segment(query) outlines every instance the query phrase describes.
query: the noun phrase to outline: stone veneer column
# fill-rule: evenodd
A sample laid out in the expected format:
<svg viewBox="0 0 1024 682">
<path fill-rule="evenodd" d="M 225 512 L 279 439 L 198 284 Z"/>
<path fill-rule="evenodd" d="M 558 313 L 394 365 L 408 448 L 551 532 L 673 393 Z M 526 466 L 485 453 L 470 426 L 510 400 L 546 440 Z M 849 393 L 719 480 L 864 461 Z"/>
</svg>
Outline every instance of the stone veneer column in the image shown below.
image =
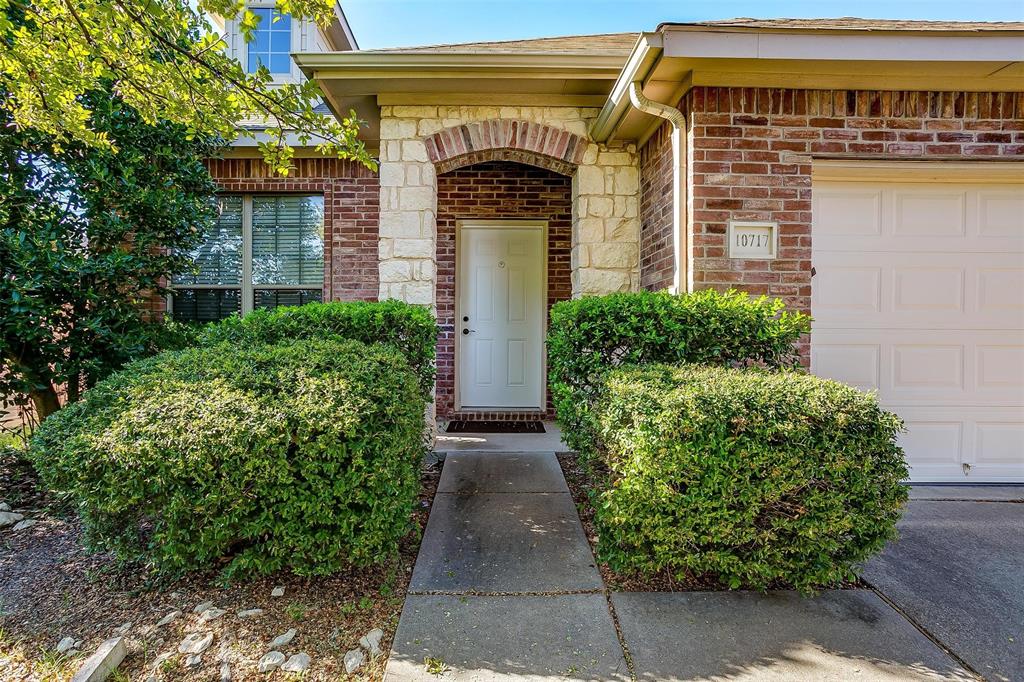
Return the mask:
<svg viewBox="0 0 1024 682">
<path fill-rule="evenodd" d="M 590 144 L 573 179 L 574 223 L 574 238 L 571 258 L 573 297 L 636 290 L 639 286 L 639 158 L 634 145 L 610 149 Z"/>
<path fill-rule="evenodd" d="M 436 107 L 392 107 L 384 106 L 380 128 L 380 191 L 379 254 L 380 300 L 392 298 L 415 304 L 434 305 L 436 270 L 436 175 L 434 166 L 427 157 L 422 131 L 414 114 L 423 116 L 436 115 Z M 392 109 L 413 109 L 408 117 L 396 118 Z"/>
</svg>

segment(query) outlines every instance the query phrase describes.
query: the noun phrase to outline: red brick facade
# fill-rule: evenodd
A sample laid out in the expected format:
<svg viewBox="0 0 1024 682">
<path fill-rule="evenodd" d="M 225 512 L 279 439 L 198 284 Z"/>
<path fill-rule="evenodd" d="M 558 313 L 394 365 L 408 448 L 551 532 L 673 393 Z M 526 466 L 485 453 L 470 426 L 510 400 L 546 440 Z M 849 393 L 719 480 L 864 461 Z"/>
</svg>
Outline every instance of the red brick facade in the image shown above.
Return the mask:
<svg viewBox="0 0 1024 682">
<path fill-rule="evenodd" d="M 379 181 L 376 174 L 358 163 L 333 159 L 301 158 L 295 160 L 295 167 L 288 177 L 274 176 L 268 166 L 260 159 L 222 159 L 209 161 L 208 166 L 212 175 L 225 193 L 272 193 L 303 192 L 324 194 L 325 256 L 324 300 L 378 300 L 378 243 Z"/>
<path fill-rule="evenodd" d="M 690 127 L 695 287 L 733 288 L 779 297 L 798 310 L 810 311 L 811 245 L 811 171 L 814 158 L 953 160 L 1024 158 L 1024 93 L 845 91 L 696 87 L 679 103 Z M 642 148 L 642 281 L 646 289 L 663 288 L 665 253 L 671 254 L 671 206 L 667 124 Z M 726 234 L 729 219 L 771 220 L 779 222 L 780 244 L 776 261 L 727 259 Z"/>
<path fill-rule="evenodd" d="M 670 124 L 666 121 L 640 150 L 640 218 L 641 222 L 640 245 L 641 288 L 652 291 L 664 290 L 673 284 L 674 265 L 673 239 L 673 162 Z"/>
<path fill-rule="evenodd" d="M 488 219 L 503 218 L 548 220 L 548 306 L 571 297 L 570 255 L 572 222 L 571 178 L 546 169 L 505 161 L 491 161 L 457 169 L 437 176 L 437 315 L 441 331 L 438 344 L 436 406 L 438 419 L 456 418 L 455 403 L 456 266 L 455 237 L 457 220 L 467 218 Z M 472 419 L 492 419 L 536 418 L 535 414 L 521 413 L 473 414 Z M 549 400 L 548 417 L 552 416 Z"/>
</svg>

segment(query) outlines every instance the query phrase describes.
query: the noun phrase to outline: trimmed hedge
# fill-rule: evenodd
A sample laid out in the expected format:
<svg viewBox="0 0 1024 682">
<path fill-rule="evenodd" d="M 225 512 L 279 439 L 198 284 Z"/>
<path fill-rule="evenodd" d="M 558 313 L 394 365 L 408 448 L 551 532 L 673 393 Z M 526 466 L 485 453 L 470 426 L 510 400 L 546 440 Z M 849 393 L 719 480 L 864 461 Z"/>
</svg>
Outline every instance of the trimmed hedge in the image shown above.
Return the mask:
<svg viewBox="0 0 1024 682">
<path fill-rule="evenodd" d="M 396 552 L 398 540 L 407 532 L 418 491 L 426 401 L 416 374 L 396 349 L 353 341 L 308 340 L 278 345 L 228 344 L 165 353 L 127 366 L 85 393 L 82 399 L 45 420 L 33 436 L 31 457 L 48 485 L 77 503 L 91 547 L 116 553 L 121 559 L 149 561 L 159 573 L 175 574 L 223 562 L 226 576 L 290 569 L 299 574 L 327 574 L 348 566 L 378 562 Z"/>
<path fill-rule="evenodd" d="M 435 371 L 434 364 L 438 328 L 434 317 L 427 308 L 394 300 L 379 302 L 344 302 L 312 303 L 300 306 L 256 310 L 242 317 L 234 316 L 208 326 L 197 336 L 200 345 L 228 343 L 240 348 L 261 344 L 312 338 L 341 340 L 350 339 L 368 344 L 385 343 L 397 348 L 416 372 L 424 395 L 429 396 L 433 390 Z"/>
<path fill-rule="evenodd" d="M 784 311 L 782 302 L 764 297 L 751 298 L 744 292 L 704 290 L 680 295 L 649 292 L 623 293 L 561 302 L 552 307 L 547 345 L 549 381 L 559 423 L 570 447 L 584 454 L 592 449 L 591 436 L 586 427 L 588 406 L 603 373 L 614 367 L 631 364 L 684 362 L 727 365 L 753 363 L 771 367 L 798 366 L 799 358 L 794 345 L 801 335 L 810 332 L 810 318 L 800 313 Z"/>
<path fill-rule="evenodd" d="M 598 440 L 598 489 L 592 492 L 599 539 L 598 556 L 616 570 L 649 574 L 665 570 L 677 576 L 714 576 L 730 587 L 766 588 L 781 581 L 805 592 L 855 577 L 855 568 L 896 535 L 895 525 L 908 494 L 901 482 L 908 474 L 896 436 L 903 426 L 899 417 L 879 409 L 875 398 L 845 385 L 802 373 L 716 367 L 652 365 L 640 368 L 624 368 L 609 373 L 599 390 L 591 415 Z"/>
</svg>

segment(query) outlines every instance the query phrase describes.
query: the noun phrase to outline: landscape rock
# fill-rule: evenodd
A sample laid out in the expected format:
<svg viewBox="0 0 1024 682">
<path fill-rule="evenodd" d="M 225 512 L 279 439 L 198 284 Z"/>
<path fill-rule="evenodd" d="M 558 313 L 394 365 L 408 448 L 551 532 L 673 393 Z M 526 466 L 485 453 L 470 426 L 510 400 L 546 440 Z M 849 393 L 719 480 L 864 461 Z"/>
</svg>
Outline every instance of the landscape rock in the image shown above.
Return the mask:
<svg viewBox="0 0 1024 682">
<path fill-rule="evenodd" d="M 212 644 L 214 636 L 212 632 L 204 633 L 192 633 L 186 636 L 179 645 L 178 650 L 180 653 L 191 654 L 199 654 L 206 650 Z"/>
<path fill-rule="evenodd" d="M 8 511 L 0 511 L 0 528 L 2 528 L 13 525 L 24 519 L 24 515 Z"/>
<path fill-rule="evenodd" d="M 69 636 L 62 639 L 57 645 L 55 650 L 57 654 L 64 654 L 70 650 L 75 647 L 75 639 Z"/>
<path fill-rule="evenodd" d="M 24 530 L 33 526 L 39 522 L 36 520 L 29 519 L 25 519 L 18 522 L 13 526 L 12 531 L 19 531 Z"/>
<path fill-rule="evenodd" d="M 122 636 L 128 633 L 128 631 L 132 628 L 133 624 L 131 621 L 124 623 L 120 626 L 114 629 L 114 633 L 118 636 Z"/>
<path fill-rule="evenodd" d="M 293 640 L 297 633 L 296 628 L 292 628 L 275 638 L 270 644 L 270 648 L 275 649 L 281 648 L 286 646 Z"/>
<path fill-rule="evenodd" d="M 380 646 L 380 642 L 385 634 L 380 628 L 374 628 L 360 639 L 359 644 L 369 652 L 372 658 L 374 658 L 381 653 Z"/>
<path fill-rule="evenodd" d="M 200 624 L 206 623 L 217 619 L 223 616 L 226 612 L 225 610 L 217 608 L 208 608 L 201 613 L 199 620 Z"/>
<path fill-rule="evenodd" d="M 201 664 L 202 654 L 191 654 L 186 657 L 185 665 L 188 667 L 197 667 Z"/>
<path fill-rule="evenodd" d="M 176 610 L 169 613 L 162 618 L 157 622 L 156 626 L 161 627 L 166 625 L 172 622 L 181 616 L 182 612 L 180 610 Z"/>
<path fill-rule="evenodd" d="M 269 672 L 274 670 L 281 666 L 285 662 L 286 658 L 283 653 L 276 651 L 271 651 L 263 656 L 260 660 L 257 667 L 258 672 L 263 673 Z"/>
<path fill-rule="evenodd" d="M 304 653 L 300 653 L 292 656 L 282 665 L 281 670 L 285 672 L 294 673 L 303 673 L 310 667 L 310 658 L 308 654 Z"/>
<path fill-rule="evenodd" d="M 0 512 L 9 512 L 12 508 L 5 502 L 0 502 Z"/>
<path fill-rule="evenodd" d="M 102 682 L 118 667 L 125 657 L 127 652 L 123 637 L 117 637 L 104 641 L 98 648 L 82 665 L 72 678 L 72 682 Z"/>
<path fill-rule="evenodd" d="M 160 667 L 164 662 L 174 656 L 173 652 L 168 651 L 157 655 L 149 667 L 156 669 Z"/>
<path fill-rule="evenodd" d="M 346 673 L 351 674 L 360 668 L 365 660 L 365 656 L 362 649 L 354 649 L 347 652 L 344 657 L 344 662 Z"/>
<path fill-rule="evenodd" d="M 231 682 L 232 678 L 230 665 L 227 661 L 221 663 L 220 670 L 220 682 Z"/>
<path fill-rule="evenodd" d="M 271 597 L 277 598 L 283 597 L 285 593 L 285 589 L 281 586 L 277 586 L 272 589 L 271 593 Z"/>
<path fill-rule="evenodd" d="M 264 613 L 263 609 L 257 608 L 239 611 L 236 616 L 243 619 L 258 617 Z"/>
<path fill-rule="evenodd" d="M 212 601 L 204 601 L 199 604 L 193 609 L 193 613 L 200 614 L 214 606 Z"/>
</svg>

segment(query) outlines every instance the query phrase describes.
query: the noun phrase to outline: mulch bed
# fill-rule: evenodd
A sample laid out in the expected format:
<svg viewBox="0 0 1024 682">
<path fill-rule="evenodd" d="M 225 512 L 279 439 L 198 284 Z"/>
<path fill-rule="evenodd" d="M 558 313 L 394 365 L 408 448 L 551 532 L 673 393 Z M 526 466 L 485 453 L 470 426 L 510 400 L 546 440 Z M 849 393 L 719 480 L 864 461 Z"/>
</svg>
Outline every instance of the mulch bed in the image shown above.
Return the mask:
<svg viewBox="0 0 1024 682">
<path fill-rule="evenodd" d="M 201 680 L 219 680 L 222 657 L 229 661 L 232 679 L 288 679 L 287 673 L 258 674 L 255 666 L 273 638 L 294 627 L 299 633 L 281 652 L 289 656 L 303 651 L 313 659 L 305 680 L 380 680 L 440 473 L 440 464 L 424 469 L 422 490 L 411 533 L 401 542 L 399 555 L 382 566 L 353 570 L 323 578 L 305 578 L 284 574 L 224 586 L 217 583 L 217 573 L 201 574 L 164 584 L 153 584 L 143 570 L 133 571 L 118 566 L 107 554 L 90 555 L 81 546 L 81 525 L 72 517 L 62 516 L 43 506 L 46 500 L 19 486 L 12 506 L 39 523 L 21 532 L 0 531 L 0 680 L 57 680 L 69 678 L 87 655 L 125 623 L 131 623 L 126 636 L 129 654 L 119 669 L 128 676 L 113 679 Z M 343 661 L 346 651 L 358 648 L 359 639 L 373 628 L 383 629 L 382 654 L 352 675 L 346 675 Z M 189 669 L 176 648 L 188 632 L 213 631 L 214 643 L 203 655 L 200 665 Z M 206 600 L 228 613 L 200 627 L 193 608 Z M 53 653 L 58 642 L 67 635 L 83 641 L 80 655 L 60 656 Z M 9 461 L 0 460 L 0 483 L 18 479 Z M 184 614 L 168 625 L 158 628 L 154 624 L 175 609 Z M 256 607 L 265 610 L 260 616 L 241 620 L 235 613 Z M 284 597 L 271 598 L 271 589 L 280 586 L 285 588 Z M 2 495 L 7 498 L 11 489 L 4 487 Z"/>
</svg>

